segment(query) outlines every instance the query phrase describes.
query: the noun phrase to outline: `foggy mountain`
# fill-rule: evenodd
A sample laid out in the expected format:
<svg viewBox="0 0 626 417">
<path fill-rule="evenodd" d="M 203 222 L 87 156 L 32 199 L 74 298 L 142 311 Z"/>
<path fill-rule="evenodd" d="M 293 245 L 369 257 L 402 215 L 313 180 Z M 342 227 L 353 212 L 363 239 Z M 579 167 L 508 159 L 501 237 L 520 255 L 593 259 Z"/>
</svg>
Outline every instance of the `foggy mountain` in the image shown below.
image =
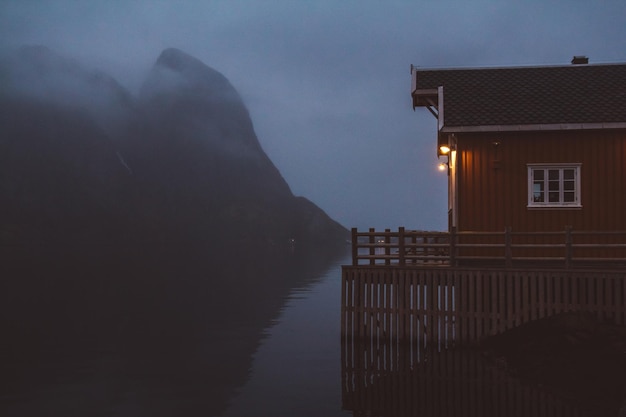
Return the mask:
<svg viewBox="0 0 626 417">
<path fill-rule="evenodd" d="M 259 144 L 248 111 L 236 90 L 223 75 L 196 59 L 174 48 L 163 51 L 145 80 L 138 97 L 134 97 L 113 78 L 101 72 L 85 69 L 79 62 L 56 55 L 46 47 L 24 47 L 5 56 L 0 61 L 0 203 L 0 244 L 88 244 L 153 243 L 287 245 L 293 238 L 298 244 L 324 246 L 344 243 L 348 232 L 310 201 L 293 195 L 288 185 Z"/>
</svg>

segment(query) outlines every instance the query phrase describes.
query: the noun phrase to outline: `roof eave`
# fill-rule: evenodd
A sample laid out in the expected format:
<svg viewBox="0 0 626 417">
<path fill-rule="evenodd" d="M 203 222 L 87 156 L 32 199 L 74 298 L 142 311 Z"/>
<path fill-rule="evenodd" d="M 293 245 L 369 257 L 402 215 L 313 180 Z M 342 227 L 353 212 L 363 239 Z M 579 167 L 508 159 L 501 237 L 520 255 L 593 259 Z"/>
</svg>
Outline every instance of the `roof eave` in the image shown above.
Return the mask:
<svg viewBox="0 0 626 417">
<path fill-rule="evenodd" d="M 598 123 L 566 123 L 544 124 L 529 124 L 507 125 L 489 125 L 467 126 L 444 126 L 439 130 L 443 133 L 459 133 L 482 132 L 506 132 L 529 131 L 544 131 L 567 130 L 591 130 L 614 129 L 626 129 L 626 122 L 602 122 Z"/>
<path fill-rule="evenodd" d="M 436 102 L 438 95 L 438 88 L 432 89 L 417 89 L 412 92 L 413 104 L 413 108 L 420 107 L 428 107 L 433 105 L 433 100 L 436 104 Z"/>
</svg>

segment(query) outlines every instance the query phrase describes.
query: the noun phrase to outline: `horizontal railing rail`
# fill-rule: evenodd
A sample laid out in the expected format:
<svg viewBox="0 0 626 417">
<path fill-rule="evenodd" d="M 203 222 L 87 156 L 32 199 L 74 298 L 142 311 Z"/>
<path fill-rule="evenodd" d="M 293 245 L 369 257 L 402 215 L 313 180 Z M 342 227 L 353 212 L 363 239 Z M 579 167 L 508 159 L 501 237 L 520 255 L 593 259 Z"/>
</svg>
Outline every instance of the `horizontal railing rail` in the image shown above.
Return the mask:
<svg viewBox="0 0 626 417">
<path fill-rule="evenodd" d="M 353 266 L 362 265 L 406 266 L 411 265 L 458 265 L 462 263 L 490 263 L 511 267 L 515 264 L 539 262 L 549 262 L 556 266 L 568 268 L 572 266 L 594 263 L 612 264 L 626 267 L 626 231 L 584 231 L 574 230 L 568 226 L 562 231 L 528 232 L 513 232 L 509 226 L 500 232 L 456 231 L 445 232 L 410 230 L 400 227 L 396 232 L 389 229 L 378 231 L 372 228 L 367 231 L 352 230 L 352 262 Z"/>
</svg>

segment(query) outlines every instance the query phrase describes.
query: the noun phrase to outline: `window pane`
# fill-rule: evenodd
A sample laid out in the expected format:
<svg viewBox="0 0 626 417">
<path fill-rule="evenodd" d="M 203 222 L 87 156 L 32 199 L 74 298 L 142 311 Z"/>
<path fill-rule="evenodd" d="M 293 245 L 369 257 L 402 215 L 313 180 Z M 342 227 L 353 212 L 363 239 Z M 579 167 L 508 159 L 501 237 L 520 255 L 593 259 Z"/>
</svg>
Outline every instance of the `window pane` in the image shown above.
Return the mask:
<svg viewBox="0 0 626 417">
<path fill-rule="evenodd" d="M 573 180 L 574 178 L 574 170 L 572 169 L 564 169 L 563 172 L 563 176 L 564 180 Z"/>
<path fill-rule="evenodd" d="M 564 200 L 564 202 L 570 203 L 575 202 L 575 193 L 573 192 L 564 192 L 563 196 Z"/>
<path fill-rule="evenodd" d="M 535 182 L 533 185 L 533 201 L 536 202 L 544 202 L 543 182 Z"/>
<path fill-rule="evenodd" d="M 549 181 L 548 187 L 549 185 L 549 191 L 558 191 L 559 189 L 559 182 L 557 181 Z"/>
<path fill-rule="evenodd" d="M 559 201 L 559 192 L 553 192 L 551 191 L 548 193 L 549 197 L 549 202 L 552 203 L 558 203 Z"/>
<path fill-rule="evenodd" d="M 534 169 L 533 172 L 533 179 L 536 180 L 543 180 L 544 178 L 544 170 L 542 169 Z"/>
<path fill-rule="evenodd" d="M 559 169 L 555 170 L 550 169 L 549 171 L 548 169 L 548 179 L 551 180 L 556 180 L 558 181 L 560 177 L 559 173 Z"/>
<path fill-rule="evenodd" d="M 566 191 L 574 191 L 574 181 L 565 181 L 564 184 L 564 188 L 562 188 Z"/>
</svg>

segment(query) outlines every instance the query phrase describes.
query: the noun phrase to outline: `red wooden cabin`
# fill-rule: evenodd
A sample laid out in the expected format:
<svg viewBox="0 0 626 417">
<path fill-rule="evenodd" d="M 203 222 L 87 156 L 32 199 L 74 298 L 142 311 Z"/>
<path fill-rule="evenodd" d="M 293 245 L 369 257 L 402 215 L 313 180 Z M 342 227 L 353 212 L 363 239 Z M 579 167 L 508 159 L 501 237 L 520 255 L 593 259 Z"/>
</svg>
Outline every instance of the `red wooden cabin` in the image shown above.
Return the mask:
<svg viewBox="0 0 626 417">
<path fill-rule="evenodd" d="M 563 241 L 568 239 L 576 244 L 574 258 L 599 258 L 619 260 L 626 258 L 626 72 L 626 64 L 589 64 L 585 57 L 574 57 L 570 65 L 447 69 L 427 69 L 412 67 L 412 107 L 426 107 L 437 119 L 437 150 L 449 174 L 449 228 L 463 240 L 485 246 L 460 249 L 460 255 L 497 255 L 488 243 L 501 242 L 502 236 L 488 236 L 489 232 L 511 232 L 506 237 L 517 242 L 516 255 L 531 258 L 562 257 Z"/>
</svg>

